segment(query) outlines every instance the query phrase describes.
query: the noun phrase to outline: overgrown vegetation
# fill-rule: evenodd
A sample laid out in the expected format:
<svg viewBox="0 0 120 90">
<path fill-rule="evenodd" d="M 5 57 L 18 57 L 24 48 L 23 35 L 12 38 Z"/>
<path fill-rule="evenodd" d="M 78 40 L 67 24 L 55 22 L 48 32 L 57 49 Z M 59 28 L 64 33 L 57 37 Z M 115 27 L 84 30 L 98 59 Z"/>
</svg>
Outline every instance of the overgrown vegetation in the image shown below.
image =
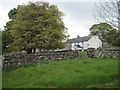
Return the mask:
<svg viewBox="0 0 120 90">
<path fill-rule="evenodd" d="M 83 53 L 80 53 L 80 58 L 71 60 L 67 60 L 57 61 L 47 63 L 38 64 L 16 68 L 12 69 L 4 70 L 2 74 L 3 74 L 3 88 L 117 88 L 118 86 L 118 60 L 110 58 L 97 58 L 91 59 L 84 56 L 87 54 Z"/>
</svg>

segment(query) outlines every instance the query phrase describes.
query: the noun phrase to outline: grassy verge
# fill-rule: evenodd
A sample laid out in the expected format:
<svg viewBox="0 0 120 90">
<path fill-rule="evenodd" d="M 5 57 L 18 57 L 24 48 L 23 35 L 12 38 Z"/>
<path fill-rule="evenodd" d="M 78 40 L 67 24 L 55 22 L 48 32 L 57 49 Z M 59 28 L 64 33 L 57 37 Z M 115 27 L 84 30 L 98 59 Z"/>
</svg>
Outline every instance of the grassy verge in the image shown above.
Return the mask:
<svg viewBox="0 0 120 90">
<path fill-rule="evenodd" d="M 46 63 L 33 65 L 12 69 L 4 70 L 2 74 L 3 74 L 3 88 L 117 88 L 118 86 L 118 60 L 110 58 L 98 58 L 90 59 L 86 57 L 85 58 L 85 53 L 80 53 L 80 58 L 71 60 L 67 60 L 57 61 Z"/>
</svg>

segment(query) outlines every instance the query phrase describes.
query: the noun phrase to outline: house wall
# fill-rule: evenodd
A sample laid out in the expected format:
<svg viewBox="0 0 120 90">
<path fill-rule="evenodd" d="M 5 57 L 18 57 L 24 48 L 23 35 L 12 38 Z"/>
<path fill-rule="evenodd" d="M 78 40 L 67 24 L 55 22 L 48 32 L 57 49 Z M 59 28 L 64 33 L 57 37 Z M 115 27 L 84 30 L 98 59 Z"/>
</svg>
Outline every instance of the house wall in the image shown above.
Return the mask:
<svg viewBox="0 0 120 90">
<path fill-rule="evenodd" d="M 84 49 L 84 50 L 88 49 L 88 42 L 86 40 L 83 45 Z"/>
<path fill-rule="evenodd" d="M 75 43 L 71 43 L 71 50 L 75 50 L 75 48 L 74 47 Z"/>
<path fill-rule="evenodd" d="M 97 37 L 99 36 L 93 36 L 89 41 L 88 39 L 88 44 L 89 44 L 88 48 L 93 48 L 97 49 L 98 47 L 102 47 L 102 41 Z"/>
<path fill-rule="evenodd" d="M 76 49 L 75 45 L 79 45 L 78 41 L 77 43 L 71 43 L 71 50 L 76 50 Z M 78 47 L 77 50 L 79 50 Z"/>
</svg>

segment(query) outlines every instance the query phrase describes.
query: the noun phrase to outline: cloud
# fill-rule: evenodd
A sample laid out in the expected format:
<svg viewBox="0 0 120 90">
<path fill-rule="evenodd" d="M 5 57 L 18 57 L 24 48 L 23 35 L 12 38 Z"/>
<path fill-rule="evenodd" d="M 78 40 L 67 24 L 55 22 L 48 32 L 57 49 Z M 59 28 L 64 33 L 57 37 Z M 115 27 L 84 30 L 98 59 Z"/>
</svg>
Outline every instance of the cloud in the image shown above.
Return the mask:
<svg viewBox="0 0 120 90">
<path fill-rule="evenodd" d="M 59 3 L 58 6 L 60 9 L 60 10 L 64 11 L 62 12 L 66 14 L 65 15 L 63 18 L 64 18 L 63 22 L 64 20 L 65 25 L 68 29 L 68 34 L 70 34 L 70 38 L 74 38 L 79 34 L 81 36 L 85 36 L 89 35 L 90 31 L 89 33 L 89 29 L 95 22 L 93 18 L 92 11 L 94 2 L 85 2 L 87 3 L 83 2 L 73 2 L 75 3 L 67 2 L 61 2 L 63 3 Z"/>
</svg>

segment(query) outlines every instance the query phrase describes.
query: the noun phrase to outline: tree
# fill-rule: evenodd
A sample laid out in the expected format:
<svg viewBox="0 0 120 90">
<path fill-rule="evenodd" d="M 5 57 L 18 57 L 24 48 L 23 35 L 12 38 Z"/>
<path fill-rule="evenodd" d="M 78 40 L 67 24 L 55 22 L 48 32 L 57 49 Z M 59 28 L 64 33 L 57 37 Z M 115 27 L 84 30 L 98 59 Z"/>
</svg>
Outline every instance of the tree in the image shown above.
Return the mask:
<svg viewBox="0 0 120 90">
<path fill-rule="evenodd" d="M 113 44 L 114 46 L 116 42 L 114 42 L 117 37 L 116 38 L 117 32 L 118 31 L 109 24 L 105 23 L 101 23 L 99 24 L 95 24 L 90 28 L 90 32 L 92 35 L 96 35 L 106 40 L 107 42 Z"/>
<path fill-rule="evenodd" d="M 5 30 L 11 30 L 12 25 L 16 18 L 16 16 L 17 12 L 20 7 L 20 5 L 17 6 L 19 7 L 11 9 L 8 14 L 8 16 L 10 20 L 11 21 L 8 21 L 4 27 Z"/>
<path fill-rule="evenodd" d="M 114 35 L 115 40 L 114 38 L 113 45 L 116 46 L 120 46 L 120 31 L 116 31 L 118 32 Z"/>
<path fill-rule="evenodd" d="M 12 38 L 9 31 L 8 30 L 4 30 L 3 32 L 2 30 L 2 52 L 3 54 L 8 53 L 10 53 L 12 50 L 12 48 L 9 48 L 11 43 L 12 43 Z"/>
<path fill-rule="evenodd" d="M 8 21 L 4 27 L 4 31 L 2 31 L 2 52 L 3 54 L 7 53 L 11 53 L 9 52 L 13 51 L 11 47 L 10 49 L 10 45 L 13 41 L 11 33 L 10 33 L 12 29 L 12 25 L 15 20 L 17 12 L 17 11 L 20 6 L 16 7 L 18 8 L 12 8 L 14 9 L 10 10 L 8 14 L 10 21 Z"/>
<path fill-rule="evenodd" d="M 40 48 L 41 49 L 51 49 L 62 48 L 64 45 L 63 40 L 66 39 L 67 35 L 65 35 L 66 31 L 66 28 L 62 20 L 63 13 L 60 11 L 59 10 L 56 5 L 50 5 L 49 3 L 45 2 L 36 2 L 34 3 L 30 2 L 26 5 L 21 5 L 19 9 L 17 11 L 16 17 L 13 24 L 12 23 L 12 28 L 11 33 L 13 37 L 13 41 L 14 41 L 11 45 L 11 47 L 16 48 L 14 49 L 20 50 L 24 49 L 27 50 L 28 53 L 31 53 L 32 51 L 32 49 Z"/>
<path fill-rule="evenodd" d="M 103 21 L 108 23 L 112 25 L 114 27 L 118 29 L 118 27 L 120 31 L 120 1 L 118 0 L 106 0 L 102 1 L 104 0 L 99 0 L 99 3 L 96 3 L 95 7 L 96 11 L 95 13 L 94 11 L 94 15 L 97 20 L 101 22 L 102 21 L 103 23 Z"/>
</svg>

